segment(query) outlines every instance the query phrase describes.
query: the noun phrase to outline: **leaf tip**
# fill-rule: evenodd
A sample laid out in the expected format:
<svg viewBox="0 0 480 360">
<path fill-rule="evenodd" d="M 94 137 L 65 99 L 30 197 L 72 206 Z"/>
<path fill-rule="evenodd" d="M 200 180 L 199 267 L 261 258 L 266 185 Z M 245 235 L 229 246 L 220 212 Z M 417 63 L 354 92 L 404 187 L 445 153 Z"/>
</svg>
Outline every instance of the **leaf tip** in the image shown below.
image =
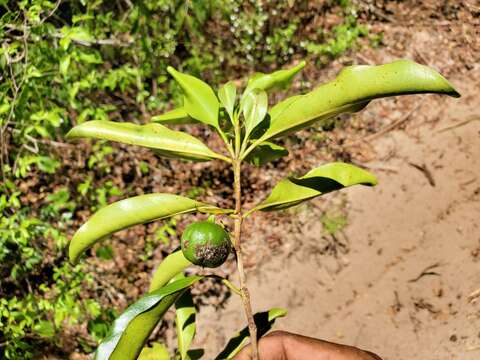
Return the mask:
<svg viewBox="0 0 480 360">
<path fill-rule="evenodd" d="M 173 67 L 172 66 L 168 66 L 167 68 L 167 72 L 178 82 L 179 82 L 182 88 L 183 88 L 182 83 L 182 76 L 184 76 L 187 74 L 184 74 Z"/>
<path fill-rule="evenodd" d="M 455 98 L 459 98 L 461 97 L 461 93 L 459 92 L 450 84 L 451 88 L 451 91 L 447 94 L 450 96 Z"/>
<path fill-rule="evenodd" d="M 73 128 L 69 130 L 65 136 L 66 139 L 69 140 L 75 139 L 77 136 L 77 127 L 73 127 Z"/>
<path fill-rule="evenodd" d="M 83 224 L 75 233 L 70 241 L 68 249 L 68 254 L 70 263 L 74 264 L 78 263 L 78 261 L 81 255 L 89 246 L 85 247 L 84 243 L 83 243 L 81 235 L 86 224 Z"/>
<path fill-rule="evenodd" d="M 272 308 L 269 312 L 269 321 L 270 321 L 278 317 L 282 317 L 286 316 L 288 311 L 284 308 Z"/>
<path fill-rule="evenodd" d="M 378 180 L 376 176 L 369 171 L 366 170 L 362 168 L 357 168 L 363 173 L 362 178 L 363 176 L 363 180 L 358 182 L 360 184 L 368 186 L 375 186 L 378 184 Z"/>
<path fill-rule="evenodd" d="M 370 178 L 368 182 L 367 184 L 366 182 L 366 185 L 375 186 L 378 184 L 378 180 L 374 175 L 370 173 Z"/>
<path fill-rule="evenodd" d="M 68 253 L 69 261 L 72 265 L 74 265 L 78 263 L 78 261 L 79 255 L 77 251 L 76 251 L 70 244 Z"/>
<path fill-rule="evenodd" d="M 171 66 L 167 66 L 167 71 L 171 76 L 175 78 L 178 72 L 176 69 Z"/>
<path fill-rule="evenodd" d="M 89 120 L 91 121 L 84 122 L 75 126 L 68 131 L 66 135 L 66 139 L 70 140 L 85 137 L 89 137 L 85 135 L 90 130 L 98 124 L 103 122 L 103 120 Z"/>
</svg>

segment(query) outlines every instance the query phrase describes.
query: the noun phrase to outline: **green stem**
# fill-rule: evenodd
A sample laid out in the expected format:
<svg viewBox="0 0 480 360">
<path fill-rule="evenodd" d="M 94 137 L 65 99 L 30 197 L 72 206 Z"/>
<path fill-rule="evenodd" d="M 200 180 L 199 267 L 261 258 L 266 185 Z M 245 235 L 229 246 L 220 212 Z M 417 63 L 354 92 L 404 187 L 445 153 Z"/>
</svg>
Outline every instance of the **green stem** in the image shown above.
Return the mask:
<svg viewBox="0 0 480 360">
<path fill-rule="evenodd" d="M 235 154 L 232 146 L 228 140 L 228 139 L 225 133 L 219 128 L 217 128 L 217 131 L 224 142 L 229 153 L 232 158 L 236 155 Z"/>
<path fill-rule="evenodd" d="M 242 293 L 240 289 L 239 289 L 232 283 L 228 280 L 224 278 L 221 278 L 222 283 L 225 285 L 236 294 L 240 296 L 242 296 Z"/>
<path fill-rule="evenodd" d="M 246 156 L 262 142 L 265 141 L 261 138 L 259 138 L 250 145 L 246 150 L 242 150 L 241 153 L 240 160 L 242 160 L 246 158 Z"/>
<path fill-rule="evenodd" d="M 237 260 L 237 266 L 239 274 L 240 288 L 242 301 L 248 324 L 252 349 L 252 360 L 259 360 L 257 338 L 257 331 L 253 316 L 253 314 L 250 299 L 249 291 L 246 285 L 246 275 L 244 270 L 242 249 L 241 248 L 241 230 L 243 218 L 241 212 L 241 162 L 238 158 L 240 150 L 240 137 L 239 127 L 236 125 L 236 157 L 233 162 L 234 180 L 235 213 L 236 216 L 234 222 L 234 244 Z"/>
<path fill-rule="evenodd" d="M 245 157 L 243 155 L 245 152 L 245 150 L 248 144 L 248 139 L 249 138 L 245 137 L 242 142 L 241 149 L 239 155 L 240 153 L 240 158 L 243 160 Z"/>
<path fill-rule="evenodd" d="M 251 208 L 251 209 L 242 214 L 243 219 L 247 218 L 249 215 L 255 211 L 255 208 Z"/>
<path fill-rule="evenodd" d="M 229 157 L 216 153 L 216 158 L 217 158 L 231 164 L 232 163 L 232 159 L 229 158 Z"/>
</svg>

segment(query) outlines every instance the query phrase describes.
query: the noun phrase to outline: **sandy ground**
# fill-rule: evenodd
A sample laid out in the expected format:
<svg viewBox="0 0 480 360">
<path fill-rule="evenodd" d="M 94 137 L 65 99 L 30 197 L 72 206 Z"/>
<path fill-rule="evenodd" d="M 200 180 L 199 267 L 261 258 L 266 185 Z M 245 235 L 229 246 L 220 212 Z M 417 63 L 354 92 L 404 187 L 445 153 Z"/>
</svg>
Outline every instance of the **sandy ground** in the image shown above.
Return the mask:
<svg viewBox="0 0 480 360">
<path fill-rule="evenodd" d="M 459 99 L 428 95 L 396 98 L 376 101 L 350 120 L 371 124 L 380 119 L 385 123 L 376 128 L 375 135 L 361 135 L 349 145 L 354 148 L 352 162 L 371 170 L 378 176 L 379 184 L 374 188 L 356 187 L 323 197 L 293 211 L 294 225 L 285 234 L 281 249 L 252 268 L 248 274 L 248 282 L 255 311 L 263 311 L 273 307 L 288 308 L 288 316 L 277 321 L 275 328 L 365 348 L 377 353 L 387 360 L 419 359 L 428 360 L 467 360 L 480 359 L 480 191 L 480 116 L 478 95 L 480 91 L 480 66 L 477 59 L 475 36 L 480 28 L 471 22 L 435 21 L 435 10 L 427 17 L 423 11 L 399 2 L 392 18 L 399 19 L 406 14 L 402 21 L 379 24 L 379 29 L 385 32 L 384 49 L 359 52 L 357 62 L 380 64 L 403 56 L 430 65 L 446 75 L 463 96 Z M 231 335 L 246 324 L 238 297 L 232 296 L 223 308 L 202 307 L 198 318 L 198 333 L 196 344 L 207 348 L 205 359 L 212 359 Z M 345 204 L 348 225 L 333 237 L 325 233 L 320 220 L 325 208 Z M 247 243 L 267 241 L 268 233 L 258 239 L 247 239 Z"/>
<path fill-rule="evenodd" d="M 317 213 L 306 208 L 299 214 L 299 233 L 290 235 L 280 254 L 259 265 L 247 275 L 255 312 L 274 307 L 288 308 L 288 316 L 278 321 L 275 328 L 365 348 L 377 353 L 387 360 L 416 358 L 425 360 L 456 359 L 471 360 L 480 358 L 480 232 L 478 220 L 480 213 L 480 115 L 476 106 L 480 83 L 472 77 L 473 73 L 450 79 L 464 96 L 460 100 L 424 94 L 411 108 L 417 107 L 405 121 L 408 125 L 405 130 L 393 130 L 371 140 L 376 155 L 374 160 L 362 164 L 378 175 L 379 184 L 376 188 L 358 187 L 344 190 L 342 195 L 326 195 L 327 202 L 345 195 L 347 200 L 348 225 L 340 235 L 340 241 L 348 244 L 346 253 L 322 254 L 317 250 L 324 235 Z M 202 308 L 198 318 L 199 323 L 197 344 L 209 344 L 205 358 L 211 359 L 231 335 L 245 324 L 238 297 L 232 297 L 223 309 Z M 383 100 L 360 116 L 376 116 L 383 105 L 393 100 Z"/>
</svg>

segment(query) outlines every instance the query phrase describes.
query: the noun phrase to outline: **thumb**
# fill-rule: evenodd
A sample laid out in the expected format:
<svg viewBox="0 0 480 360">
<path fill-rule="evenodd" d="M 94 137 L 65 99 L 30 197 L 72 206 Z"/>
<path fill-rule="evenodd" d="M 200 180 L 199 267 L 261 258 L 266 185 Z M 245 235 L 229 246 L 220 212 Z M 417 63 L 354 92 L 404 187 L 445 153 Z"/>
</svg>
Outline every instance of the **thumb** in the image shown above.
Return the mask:
<svg viewBox="0 0 480 360">
<path fill-rule="evenodd" d="M 249 344 L 245 346 L 244 346 L 240 352 L 232 359 L 234 360 L 251 360 L 253 359 L 251 345 Z"/>
</svg>

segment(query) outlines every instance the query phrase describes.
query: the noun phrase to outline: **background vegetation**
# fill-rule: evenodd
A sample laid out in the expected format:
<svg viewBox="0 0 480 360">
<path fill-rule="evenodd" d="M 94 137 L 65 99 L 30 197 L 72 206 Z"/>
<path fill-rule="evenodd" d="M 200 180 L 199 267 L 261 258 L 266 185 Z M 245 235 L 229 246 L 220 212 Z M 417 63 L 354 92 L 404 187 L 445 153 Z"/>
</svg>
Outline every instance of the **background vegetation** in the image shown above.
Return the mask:
<svg viewBox="0 0 480 360">
<path fill-rule="evenodd" d="M 105 334 L 108 325 L 115 314 L 114 303 L 104 290 L 98 290 L 92 276 L 85 269 L 88 263 L 73 267 L 66 261 L 65 246 L 74 229 L 93 211 L 113 200 L 136 192 L 134 181 L 140 181 L 156 163 L 142 157 L 133 164 L 123 146 L 101 143 L 72 145 L 64 142 L 64 134 L 75 124 L 94 119 L 143 122 L 179 103 L 180 91 L 165 73 L 167 64 L 203 78 L 214 86 L 229 78 L 243 78 L 253 71 L 269 71 L 306 57 L 318 65 L 324 64 L 355 46 L 359 38 L 368 34 L 367 28 L 359 23 L 354 4 L 344 0 L 319 2 L 270 0 L 261 2 L 232 0 L 223 1 L 145 0 L 90 1 L 0 0 L 0 69 L 0 177 L 0 357 L 8 359 L 29 359 L 41 352 L 69 353 L 75 349 L 89 353 Z M 145 263 L 152 259 L 153 248 L 167 246 L 176 226 L 174 219 L 147 233 L 142 254 L 137 254 Z M 201 196 L 212 180 L 206 173 L 196 186 L 188 189 L 188 196 Z M 107 246 L 95 249 L 98 261 L 112 259 L 112 249 Z"/>
</svg>

